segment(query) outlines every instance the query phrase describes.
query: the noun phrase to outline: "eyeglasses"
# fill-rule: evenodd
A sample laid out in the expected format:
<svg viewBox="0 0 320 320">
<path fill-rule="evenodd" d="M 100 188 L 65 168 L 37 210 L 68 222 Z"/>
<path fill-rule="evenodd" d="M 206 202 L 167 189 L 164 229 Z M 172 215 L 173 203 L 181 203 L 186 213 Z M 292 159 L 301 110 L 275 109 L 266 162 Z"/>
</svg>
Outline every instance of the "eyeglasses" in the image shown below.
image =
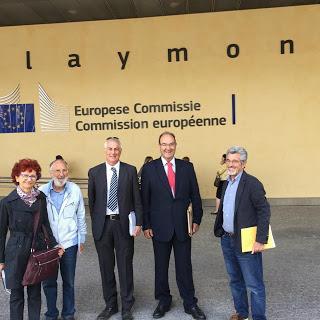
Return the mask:
<svg viewBox="0 0 320 320">
<path fill-rule="evenodd" d="M 174 142 L 168 144 L 166 143 L 161 143 L 160 146 L 163 147 L 173 147 L 177 144 Z"/>
<path fill-rule="evenodd" d="M 21 174 L 20 175 L 24 180 L 28 180 L 29 179 L 33 181 L 36 181 L 37 180 L 37 176 L 33 175 Z"/>
</svg>

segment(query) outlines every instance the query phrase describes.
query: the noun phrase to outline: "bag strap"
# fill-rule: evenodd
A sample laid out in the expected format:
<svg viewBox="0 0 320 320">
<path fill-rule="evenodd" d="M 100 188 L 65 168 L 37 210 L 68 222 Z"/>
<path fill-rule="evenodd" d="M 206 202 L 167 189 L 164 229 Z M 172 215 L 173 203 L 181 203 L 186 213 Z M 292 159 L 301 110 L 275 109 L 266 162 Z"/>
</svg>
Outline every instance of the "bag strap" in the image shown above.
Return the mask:
<svg viewBox="0 0 320 320">
<path fill-rule="evenodd" d="M 36 251 L 35 250 L 35 240 L 38 228 L 39 228 L 40 217 L 41 207 L 41 200 L 40 198 L 39 210 L 37 210 L 34 216 L 33 235 L 33 239 L 31 249 L 32 252 Z M 48 250 L 49 246 L 49 236 L 47 230 L 43 224 L 41 225 L 44 236 L 45 239 L 44 239 Z"/>
<path fill-rule="evenodd" d="M 39 225 L 40 217 L 41 201 L 40 199 L 40 205 L 39 210 L 37 210 L 34 216 L 33 234 L 32 246 L 31 247 L 31 252 L 34 252 L 35 250 L 35 241 L 37 230 Z"/>
<path fill-rule="evenodd" d="M 45 241 L 47 248 L 48 250 L 49 248 L 49 242 L 50 242 L 48 233 L 46 228 L 42 223 L 42 230 L 44 234 Z"/>
</svg>

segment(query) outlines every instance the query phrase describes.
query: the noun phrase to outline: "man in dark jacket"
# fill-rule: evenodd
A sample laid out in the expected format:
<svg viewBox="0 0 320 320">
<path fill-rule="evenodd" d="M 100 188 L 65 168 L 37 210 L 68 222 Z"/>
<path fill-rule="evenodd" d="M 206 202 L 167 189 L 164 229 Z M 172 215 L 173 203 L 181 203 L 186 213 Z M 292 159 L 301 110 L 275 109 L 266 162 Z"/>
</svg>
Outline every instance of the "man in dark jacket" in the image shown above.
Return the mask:
<svg viewBox="0 0 320 320">
<path fill-rule="evenodd" d="M 133 266 L 134 242 L 133 237 L 137 236 L 141 233 L 142 217 L 142 206 L 141 202 L 136 168 L 133 166 L 120 161 L 120 157 L 122 149 L 119 138 L 111 137 L 106 140 L 104 145 L 106 158 L 106 162 L 100 164 L 94 167 L 89 170 L 88 192 L 89 206 L 92 223 L 92 231 L 98 255 L 102 282 L 103 293 L 106 306 L 104 310 L 98 315 L 97 320 L 105 320 L 110 318 L 114 314 L 118 312 L 117 294 L 116 281 L 114 273 L 115 261 L 115 252 L 116 255 L 120 286 L 120 291 L 122 303 L 122 320 L 133 320 L 131 309 L 134 303 L 133 290 Z M 136 222 L 136 226 L 132 228 L 132 234 L 129 233 L 129 214 L 135 211 Z"/>
<path fill-rule="evenodd" d="M 165 131 L 159 136 L 160 158 L 145 164 L 142 171 L 142 188 L 141 188 L 144 212 L 144 236 L 153 241 L 155 264 L 155 297 L 159 303 L 153 314 L 153 318 L 162 318 L 170 308 L 172 299 L 168 282 L 168 270 L 171 251 L 173 246 L 175 256 L 176 276 L 179 291 L 184 303 L 185 312 L 192 315 L 196 319 L 206 319 L 205 315 L 198 306 L 193 283 L 191 256 L 191 239 L 188 233 L 187 208 L 192 202 L 193 210 L 192 233 L 198 232 L 203 212 L 196 175 L 192 163 L 175 158 L 176 142 L 174 134 Z"/>
<path fill-rule="evenodd" d="M 266 199 L 263 186 L 259 180 L 244 171 L 247 159 L 247 153 L 245 149 L 241 147 L 231 147 L 227 152 L 226 162 L 228 173 L 228 178 L 222 190 L 222 196 L 214 228 L 215 235 L 221 238 L 221 245 L 228 274 L 230 278 L 230 285 L 236 312 L 229 320 L 247 320 L 249 312 L 247 290 L 251 290 L 251 309 L 253 320 L 266 320 L 265 312 L 266 306 L 266 301 L 265 288 L 263 278 L 262 253 L 265 244 L 267 243 L 270 217 L 270 207 Z M 255 241 L 253 244 L 251 252 L 242 252 L 241 241 L 241 229 L 254 226 L 257 226 L 257 232 Z"/>
</svg>

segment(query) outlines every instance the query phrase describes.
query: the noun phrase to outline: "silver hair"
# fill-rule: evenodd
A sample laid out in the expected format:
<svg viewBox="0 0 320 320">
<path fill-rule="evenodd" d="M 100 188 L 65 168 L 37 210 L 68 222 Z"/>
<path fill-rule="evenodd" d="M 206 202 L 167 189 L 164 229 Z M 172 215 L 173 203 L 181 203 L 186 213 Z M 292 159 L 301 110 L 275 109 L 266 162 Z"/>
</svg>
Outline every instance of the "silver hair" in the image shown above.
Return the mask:
<svg viewBox="0 0 320 320">
<path fill-rule="evenodd" d="M 240 156 L 240 160 L 244 162 L 246 162 L 248 157 L 248 154 L 245 148 L 238 146 L 233 146 L 229 148 L 226 153 L 227 155 L 230 154 L 239 154 Z"/>
<path fill-rule="evenodd" d="M 105 150 L 107 148 L 107 144 L 109 141 L 113 141 L 113 142 L 117 143 L 121 151 L 122 149 L 122 147 L 120 139 L 116 137 L 109 137 L 105 140 L 104 145 Z"/>
</svg>

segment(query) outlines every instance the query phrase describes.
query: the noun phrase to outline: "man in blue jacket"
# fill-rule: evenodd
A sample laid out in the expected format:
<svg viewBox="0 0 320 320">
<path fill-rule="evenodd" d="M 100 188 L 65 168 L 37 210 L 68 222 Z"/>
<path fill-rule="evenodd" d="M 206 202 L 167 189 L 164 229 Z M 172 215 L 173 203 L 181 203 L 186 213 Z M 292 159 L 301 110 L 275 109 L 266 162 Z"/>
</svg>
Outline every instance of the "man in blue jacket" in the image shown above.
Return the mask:
<svg viewBox="0 0 320 320">
<path fill-rule="evenodd" d="M 249 312 L 247 289 L 251 294 L 251 310 L 253 320 L 266 320 L 265 312 L 266 306 L 266 301 L 265 288 L 263 278 L 262 253 L 265 244 L 267 243 L 270 217 L 270 207 L 268 201 L 266 200 L 264 187 L 258 179 L 246 173 L 244 170 L 247 160 L 247 151 L 241 147 L 231 147 L 226 154 L 226 161 L 228 177 L 227 181 L 223 187 L 221 200 L 214 228 L 214 232 L 217 237 L 221 237 L 221 245 L 227 270 L 230 280 L 230 286 L 234 302 L 236 313 L 231 316 L 229 320 L 247 320 Z M 251 252 L 242 252 L 241 241 L 241 229 L 254 226 L 257 226 L 257 232 L 255 241 L 253 244 Z"/>
<path fill-rule="evenodd" d="M 61 315 L 63 320 L 74 320 L 75 306 L 75 301 L 74 286 L 77 252 L 81 253 L 84 249 L 85 236 L 87 232 L 85 218 L 85 210 L 82 193 L 79 187 L 68 180 L 68 164 L 61 156 L 57 156 L 55 160 L 50 164 L 50 173 L 52 180 L 39 188 L 47 195 L 47 206 L 48 216 L 53 234 L 58 242 L 63 246 L 65 252 L 60 261 L 60 271 L 63 283 L 63 305 Z M 56 305 L 57 299 L 57 275 L 43 282 L 43 287 L 47 302 L 47 311 L 45 314 L 46 320 L 58 320 L 59 312 Z"/>
<path fill-rule="evenodd" d="M 160 301 L 153 314 L 153 318 L 162 318 L 170 308 L 172 299 L 168 282 L 168 270 L 171 251 L 173 246 L 175 256 L 176 276 L 178 288 L 183 301 L 185 312 L 192 315 L 194 319 L 207 319 L 197 304 L 193 282 L 191 258 L 191 239 L 188 233 L 187 212 L 188 207 L 191 203 L 193 207 L 192 233 L 197 232 L 202 218 L 203 210 L 196 176 L 192 163 L 181 160 L 174 157 L 177 143 L 174 134 L 169 132 L 163 132 L 159 138 L 159 144 L 161 157 L 144 165 L 142 172 L 141 187 L 144 215 L 144 221 L 143 225 L 145 237 L 153 241 L 155 264 L 155 298 Z"/>
</svg>

